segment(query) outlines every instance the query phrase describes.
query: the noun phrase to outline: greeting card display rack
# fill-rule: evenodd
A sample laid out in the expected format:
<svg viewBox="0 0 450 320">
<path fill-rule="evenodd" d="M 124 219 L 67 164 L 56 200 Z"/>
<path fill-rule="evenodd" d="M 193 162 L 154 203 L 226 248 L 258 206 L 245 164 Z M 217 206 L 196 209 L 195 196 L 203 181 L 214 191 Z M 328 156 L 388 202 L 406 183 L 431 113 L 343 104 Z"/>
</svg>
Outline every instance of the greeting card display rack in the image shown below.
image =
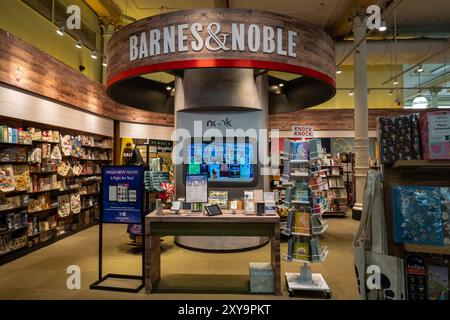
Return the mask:
<svg viewBox="0 0 450 320">
<path fill-rule="evenodd" d="M 293 148 L 287 148 L 290 150 L 282 155 L 289 167 L 282 176 L 283 184 L 289 185 L 283 205 L 289 209 L 287 221 L 282 233 L 291 237 L 288 244 L 288 253 L 283 256 L 283 260 L 290 262 L 301 262 L 300 273 L 285 273 L 289 296 L 293 296 L 298 292 L 323 292 L 327 298 L 331 298 L 331 291 L 321 273 L 312 273 L 310 264 L 324 261 L 328 255 L 328 248 L 320 246 L 319 235 L 324 233 L 328 226 L 322 215 L 327 209 L 327 202 L 324 193 L 327 183 L 320 178 L 323 172 L 321 165 L 324 154 L 322 150 L 320 140 L 314 139 L 304 142 L 303 157 Z"/>
</svg>

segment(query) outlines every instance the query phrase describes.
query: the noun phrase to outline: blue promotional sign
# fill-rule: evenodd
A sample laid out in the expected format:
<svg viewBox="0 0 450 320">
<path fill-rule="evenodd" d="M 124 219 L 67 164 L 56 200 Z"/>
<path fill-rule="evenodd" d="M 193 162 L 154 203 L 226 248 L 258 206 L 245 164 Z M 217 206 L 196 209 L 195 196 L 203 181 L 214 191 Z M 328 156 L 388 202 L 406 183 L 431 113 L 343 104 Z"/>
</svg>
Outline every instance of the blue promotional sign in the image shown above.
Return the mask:
<svg viewBox="0 0 450 320">
<path fill-rule="evenodd" d="M 138 224 L 142 222 L 143 194 L 142 186 L 143 184 L 143 168 L 136 166 L 110 166 L 102 168 L 102 187 L 103 223 Z"/>
</svg>

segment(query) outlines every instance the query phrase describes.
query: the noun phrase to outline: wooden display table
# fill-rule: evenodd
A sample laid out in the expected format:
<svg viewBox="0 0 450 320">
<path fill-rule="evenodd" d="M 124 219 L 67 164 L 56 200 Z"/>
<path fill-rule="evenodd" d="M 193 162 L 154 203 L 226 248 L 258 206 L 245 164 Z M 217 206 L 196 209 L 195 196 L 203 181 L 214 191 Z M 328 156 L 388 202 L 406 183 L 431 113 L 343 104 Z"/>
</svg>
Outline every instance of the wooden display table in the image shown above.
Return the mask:
<svg viewBox="0 0 450 320">
<path fill-rule="evenodd" d="M 241 212 L 233 214 L 225 210 L 223 215 L 210 217 L 201 213 L 196 213 L 186 210 L 177 215 L 168 210 L 164 210 L 162 215 L 157 215 L 153 211 L 145 217 L 145 287 L 146 293 L 151 293 L 158 289 L 161 276 L 160 237 L 170 235 L 177 236 L 181 235 L 188 236 L 269 236 L 271 245 L 271 262 L 274 273 L 274 281 L 275 295 L 281 295 L 280 247 L 280 223 L 279 216 L 267 216 L 245 215 Z"/>
</svg>

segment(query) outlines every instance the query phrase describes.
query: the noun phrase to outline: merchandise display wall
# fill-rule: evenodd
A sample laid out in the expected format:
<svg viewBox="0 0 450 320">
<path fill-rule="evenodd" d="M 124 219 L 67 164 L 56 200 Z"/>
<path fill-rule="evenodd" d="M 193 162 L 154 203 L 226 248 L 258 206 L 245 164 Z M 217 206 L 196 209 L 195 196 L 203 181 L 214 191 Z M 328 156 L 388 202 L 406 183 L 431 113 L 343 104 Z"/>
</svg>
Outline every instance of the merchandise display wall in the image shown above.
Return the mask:
<svg viewBox="0 0 450 320">
<path fill-rule="evenodd" d="M 0 218 L 0 265 L 94 225 L 98 217 L 98 198 L 101 180 L 100 175 L 101 166 L 112 162 L 112 147 L 111 138 L 71 129 L 1 116 L 0 159 L 1 163 L 0 174 L 1 207 Z"/>
</svg>

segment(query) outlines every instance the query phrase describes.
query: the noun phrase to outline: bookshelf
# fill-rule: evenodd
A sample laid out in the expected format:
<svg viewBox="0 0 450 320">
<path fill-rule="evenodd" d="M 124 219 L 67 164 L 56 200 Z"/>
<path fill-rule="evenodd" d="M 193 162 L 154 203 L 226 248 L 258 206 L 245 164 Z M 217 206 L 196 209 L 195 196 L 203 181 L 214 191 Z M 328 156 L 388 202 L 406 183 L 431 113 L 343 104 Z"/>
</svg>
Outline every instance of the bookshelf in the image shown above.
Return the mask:
<svg viewBox="0 0 450 320">
<path fill-rule="evenodd" d="M 322 214 L 325 216 L 337 216 L 344 217 L 347 215 L 348 207 L 348 193 L 345 181 L 346 178 L 340 155 L 335 157 L 327 157 L 323 159 L 323 169 L 321 175 L 326 181 L 327 184 L 325 193 L 327 200 L 327 210 Z"/>
<path fill-rule="evenodd" d="M 8 262 L 47 245 L 64 237 L 94 225 L 99 214 L 98 206 L 101 177 L 101 165 L 112 164 L 112 141 L 109 137 L 6 117 L 0 117 L 0 265 Z M 61 215 L 61 211 L 64 206 L 69 209 L 68 215 Z"/>
<path fill-rule="evenodd" d="M 325 196 L 325 190 L 327 183 L 321 176 L 322 170 L 320 166 L 323 155 L 320 140 L 314 139 L 307 141 L 292 141 L 285 139 L 285 150 L 289 150 L 284 154 L 286 164 L 281 177 L 283 184 L 289 185 L 285 191 L 283 206 L 288 209 L 287 220 L 283 227 L 282 233 L 290 238 L 288 244 L 288 251 L 282 258 L 286 261 L 302 264 L 298 273 L 285 273 L 289 295 L 293 296 L 297 292 L 323 292 L 327 298 L 331 298 L 331 291 L 321 273 L 312 273 L 310 264 L 323 262 L 328 257 L 328 249 L 320 244 L 319 235 L 324 234 L 328 226 L 326 222 L 322 217 L 322 213 L 326 210 L 327 204 Z"/>
</svg>

